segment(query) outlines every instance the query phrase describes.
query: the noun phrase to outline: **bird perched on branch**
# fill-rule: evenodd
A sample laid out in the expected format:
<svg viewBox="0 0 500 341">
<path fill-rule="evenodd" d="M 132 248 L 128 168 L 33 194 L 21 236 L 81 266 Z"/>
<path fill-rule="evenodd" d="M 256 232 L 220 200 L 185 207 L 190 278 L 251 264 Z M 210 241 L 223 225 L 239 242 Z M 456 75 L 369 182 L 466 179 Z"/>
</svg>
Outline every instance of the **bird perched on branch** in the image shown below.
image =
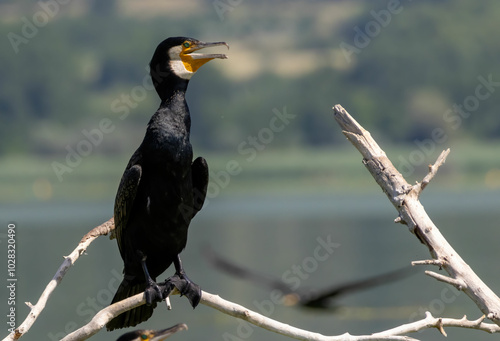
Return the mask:
<svg viewBox="0 0 500 341">
<path fill-rule="evenodd" d="M 179 331 L 186 330 L 188 329 L 186 324 L 181 323 L 169 328 L 161 330 L 138 330 L 126 333 L 117 339 L 117 341 L 162 341 L 166 339 Z"/>
<path fill-rule="evenodd" d="M 208 167 L 206 162 L 201 156 L 193 161 L 192 147 L 189 140 L 191 120 L 185 96 L 189 80 L 200 67 L 211 60 L 228 58 L 223 54 L 207 54 L 197 53 L 200 49 L 224 45 L 228 47 L 225 42 L 207 43 L 184 37 L 173 37 L 165 40 L 158 45 L 150 63 L 150 73 L 155 88 L 161 100 L 160 107 L 150 119 L 143 142 L 132 156 L 123 174 L 116 197 L 114 210 L 115 232 L 121 256 L 124 262 L 124 277 L 112 301 L 114 303 L 144 291 L 147 304 L 121 314 L 107 324 L 108 330 L 136 325 L 150 318 L 157 303 L 166 297 L 174 287 L 187 297 L 194 308 L 199 303 L 201 296 L 201 289 L 186 276 L 179 255 L 186 245 L 188 229 L 191 220 L 202 207 L 205 199 L 208 181 Z M 162 283 L 156 283 L 156 277 L 163 273 L 173 262 L 176 274 Z"/>
</svg>

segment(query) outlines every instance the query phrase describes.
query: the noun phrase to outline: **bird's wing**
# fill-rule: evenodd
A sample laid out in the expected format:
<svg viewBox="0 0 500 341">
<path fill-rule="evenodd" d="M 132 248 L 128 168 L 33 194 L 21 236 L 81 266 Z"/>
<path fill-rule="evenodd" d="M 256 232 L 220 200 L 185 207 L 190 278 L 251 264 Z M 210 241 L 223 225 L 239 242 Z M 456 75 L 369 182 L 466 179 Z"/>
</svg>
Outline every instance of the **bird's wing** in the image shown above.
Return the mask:
<svg viewBox="0 0 500 341">
<path fill-rule="evenodd" d="M 409 276 L 416 273 L 410 265 L 402 268 L 367 278 L 353 281 L 331 287 L 317 293 L 309 294 L 307 299 L 303 300 L 302 305 L 315 308 L 328 308 L 330 305 L 328 301 L 339 296 L 356 292 L 391 283 Z"/>
<path fill-rule="evenodd" d="M 192 179 L 193 191 L 193 210 L 194 208 L 193 216 L 201 210 L 205 201 L 209 179 L 209 173 L 208 166 L 206 160 L 202 157 L 197 157 L 193 162 L 191 166 Z"/>
<path fill-rule="evenodd" d="M 122 252 L 121 247 L 121 234 L 127 224 L 132 208 L 142 174 L 142 168 L 140 164 L 140 154 L 137 150 L 131 158 L 123 175 L 116 196 L 114 210 L 115 232 L 120 252 Z"/>
<path fill-rule="evenodd" d="M 224 272 L 233 276 L 255 283 L 255 284 L 265 286 L 271 289 L 277 289 L 286 295 L 294 293 L 290 286 L 289 286 L 280 279 L 269 276 L 249 269 L 227 260 L 215 252 L 212 248 L 207 246 L 202 251 L 205 259 L 215 267 Z"/>
<path fill-rule="evenodd" d="M 243 267 L 223 258 L 210 248 L 205 248 L 204 253 L 205 259 L 209 261 L 215 267 L 233 276 L 241 278 L 272 289 L 276 289 L 281 291 L 289 301 L 284 304 L 291 305 L 299 304 L 302 306 L 321 309 L 336 308 L 331 304 L 330 300 L 342 295 L 358 292 L 374 287 L 390 283 L 407 277 L 415 272 L 411 266 L 363 279 L 351 281 L 347 283 L 336 285 L 318 292 L 314 291 L 306 290 L 295 291 L 280 279 L 271 277 Z"/>
</svg>

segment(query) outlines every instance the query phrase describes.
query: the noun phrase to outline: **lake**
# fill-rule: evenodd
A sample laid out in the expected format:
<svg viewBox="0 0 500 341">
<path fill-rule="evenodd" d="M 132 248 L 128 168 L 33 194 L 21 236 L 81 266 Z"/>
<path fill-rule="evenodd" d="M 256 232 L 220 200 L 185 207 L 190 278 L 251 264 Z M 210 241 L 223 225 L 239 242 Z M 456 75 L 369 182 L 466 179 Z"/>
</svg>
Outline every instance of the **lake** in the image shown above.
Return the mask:
<svg viewBox="0 0 500 341">
<path fill-rule="evenodd" d="M 301 290 L 315 290 L 378 274 L 406 266 L 413 260 L 429 259 L 428 251 L 403 225 L 392 223 L 397 214 L 382 191 L 363 194 L 300 195 L 286 196 L 231 195 L 214 198 L 191 223 L 188 246 L 181 256 L 188 275 L 205 290 L 291 325 L 328 335 L 373 333 L 415 320 L 429 309 L 435 316 L 479 318 L 481 314 L 469 298 L 446 285 L 424 275 L 426 267 L 418 268 L 415 275 L 387 285 L 340 297 L 331 304 L 338 308 L 324 311 L 273 304 L 270 290 L 221 273 L 204 260 L 202 251 L 208 246 L 235 263 L 277 278 L 284 278 Z M 35 303 L 63 260 L 63 256 L 71 252 L 85 233 L 111 216 L 112 205 L 112 201 L 96 203 L 75 203 L 16 205 L 5 205 L 1 208 L 2 228 L 6 230 L 8 221 L 16 223 L 16 323 L 21 323 L 29 311 L 24 302 Z M 44 311 L 23 340 L 56 340 L 87 322 L 98 310 L 109 303 L 121 279 L 122 263 L 115 241 L 103 236 L 93 243 L 66 276 L 49 301 Z M 500 293 L 499 205 L 500 193 L 496 191 L 438 193 L 429 188 L 423 193 L 422 202 L 431 218 L 458 253 L 495 292 Z M 185 298 L 176 296 L 172 298 L 173 311 L 168 311 L 163 303 L 158 305 L 152 318 L 139 327 L 157 329 L 184 322 L 190 329 L 173 336 L 171 340 L 283 340 L 287 338 L 245 323 L 202 305 L 193 311 Z M 483 332 L 448 328 L 449 340 L 491 340 L 496 337 Z M 116 340 L 124 331 L 101 332 L 90 339 L 97 341 Z M 444 340 L 437 330 L 429 330 L 411 336 L 425 340 Z M 2 254 L 6 254 L 7 237 L 2 229 L 0 237 Z M 319 258 L 315 251 L 321 244 L 325 250 Z M 173 275 L 173 269 L 168 269 L 160 279 Z M 0 302 L 7 302 L 7 293 L 4 288 Z M 8 333 L 5 321 L 2 338 Z M 5 305 L 4 316 L 8 313 L 7 303 Z"/>
</svg>

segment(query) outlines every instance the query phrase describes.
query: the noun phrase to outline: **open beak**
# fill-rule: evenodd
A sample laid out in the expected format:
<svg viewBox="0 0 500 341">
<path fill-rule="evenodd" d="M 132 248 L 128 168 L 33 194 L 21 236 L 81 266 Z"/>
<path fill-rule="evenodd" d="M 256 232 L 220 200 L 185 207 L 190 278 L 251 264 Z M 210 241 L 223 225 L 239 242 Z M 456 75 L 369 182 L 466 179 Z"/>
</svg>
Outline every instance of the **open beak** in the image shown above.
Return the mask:
<svg viewBox="0 0 500 341">
<path fill-rule="evenodd" d="M 183 323 L 181 323 L 169 328 L 161 330 L 155 331 L 154 334 L 153 338 L 150 339 L 150 341 L 162 341 L 166 339 L 179 331 L 186 330 L 188 329 L 187 325 Z"/>
<path fill-rule="evenodd" d="M 227 59 L 227 56 L 224 54 L 211 54 L 193 53 L 193 52 L 206 48 L 220 46 L 226 46 L 229 50 L 229 46 L 227 43 L 223 42 L 207 42 L 209 43 L 201 42 L 197 42 L 197 43 L 192 45 L 192 46 L 184 53 L 194 59 L 217 59 L 215 58 L 222 59 Z"/>
</svg>

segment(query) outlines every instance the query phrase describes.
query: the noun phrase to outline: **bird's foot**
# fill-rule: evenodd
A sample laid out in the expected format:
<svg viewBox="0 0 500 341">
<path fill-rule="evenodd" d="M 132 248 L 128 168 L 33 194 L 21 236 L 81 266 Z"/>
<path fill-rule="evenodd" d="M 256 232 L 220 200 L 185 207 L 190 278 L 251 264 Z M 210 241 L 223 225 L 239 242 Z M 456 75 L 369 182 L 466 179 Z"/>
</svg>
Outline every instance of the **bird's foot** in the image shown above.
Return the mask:
<svg viewBox="0 0 500 341">
<path fill-rule="evenodd" d="M 161 302 L 166 296 L 163 295 L 164 291 L 162 287 L 158 284 L 152 280 L 148 280 L 147 283 L 145 291 L 146 304 L 149 306 L 153 304 L 155 302 Z"/>
<path fill-rule="evenodd" d="M 163 293 L 163 297 L 167 297 L 173 290 L 175 288 L 178 290 L 181 296 L 186 296 L 188 299 L 192 307 L 195 308 L 199 303 L 201 299 L 201 290 L 200 286 L 191 281 L 188 277 L 184 275 L 180 275 L 176 273 L 176 274 L 166 279 L 161 285 L 164 289 Z"/>
</svg>

